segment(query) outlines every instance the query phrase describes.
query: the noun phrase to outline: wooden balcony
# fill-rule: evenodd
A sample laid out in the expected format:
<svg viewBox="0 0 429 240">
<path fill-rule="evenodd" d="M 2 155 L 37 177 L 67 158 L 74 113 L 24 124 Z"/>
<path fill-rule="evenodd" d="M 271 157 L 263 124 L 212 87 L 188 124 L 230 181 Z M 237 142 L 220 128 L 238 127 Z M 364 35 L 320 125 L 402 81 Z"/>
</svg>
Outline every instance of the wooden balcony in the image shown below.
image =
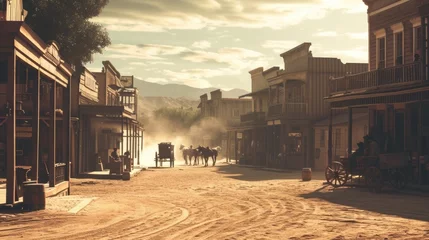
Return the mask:
<svg viewBox="0 0 429 240">
<path fill-rule="evenodd" d="M 271 117 L 281 116 L 283 113 L 283 104 L 279 103 L 281 104 L 277 104 L 269 106 L 268 111 L 268 116 Z"/>
<path fill-rule="evenodd" d="M 286 104 L 285 105 L 285 112 L 287 117 L 290 118 L 300 118 L 305 117 L 307 116 L 307 112 L 308 104 L 306 103 L 288 103 Z"/>
<path fill-rule="evenodd" d="M 265 112 L 252 112 L 240 116 L 241 122 L 242 123 L 251 123 L 249 124 L 263 123 L 265 120 Z"/>
<path fill-rule="evenodd" d="M 331 94 L 336 93 L 345 92 L 349 92 L 355 90 L 359 90 L 376 87 L 404 83 L 419 82 L 424 80 L 423 78 L 422 71 L 423 69 L 422 64 L 419 60 L 419 62 L 387 68 L 375 70 L 367 72 L 340 77 L 331 79 L 330 86 Z"/>
</svg>

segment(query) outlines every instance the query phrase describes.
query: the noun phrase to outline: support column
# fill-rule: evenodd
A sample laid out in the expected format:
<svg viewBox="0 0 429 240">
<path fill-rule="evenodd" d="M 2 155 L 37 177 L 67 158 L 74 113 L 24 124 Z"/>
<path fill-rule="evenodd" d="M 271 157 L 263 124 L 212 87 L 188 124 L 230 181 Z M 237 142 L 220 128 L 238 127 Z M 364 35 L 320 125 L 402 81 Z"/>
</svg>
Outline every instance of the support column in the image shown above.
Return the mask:
<svg viewBox="0 0 429 240">
<path fill-rule="evenodd" d="M 426 71 L 428 47 L 426 46 L 426 42 L 427 38 L 426 35 L 428 31 L 427 30 L 426 17 L 421 17 L 421 37 L 420 41 L 421 45 L 421 56 L 422 67 L 421 72 L 422 80 L 427 80 L 427 69 Z"/>
<path fill-rule="evenodd" d="M 353 123 L 352 125 L 353 117 L 353 109 L 350 107 L 349 106 L 348 113 L 348 156 L 351 156 L 352 152 L 352 131 Z"/>
<path fill-rule="evenodd" d="M 333 133 L 332 124 L 333 114 L 333 110 L 331 107 L 329 115 L 329 122 L 328 139 L 328 166 L 331 166 L 332 162 L 332 131 Z"/>
<path fill-rule="evenodd" d="M 33 82 L 32 97 L 33 104 L 32 121 L 32 147 L 33 151 L 32 156 L 32 162 L 31 179 L 38 182 L 39 160 L 40 143 L 40 139 L 39 134 L 40 136 L 40 85 L 41 81 L 40 78 L 40 71 L 37 71 L 37 75 Z"/>
<path fill-rule="evenodd" d="M 422 183 L 421 164 L 420 157 L 423 156 L 422 135 L 422 104 L 420 101 L 419 106 L 418 125 L 418 140 L 417 144 L 418 149 L 417 170 L 418 168 L 418 184 L 420 184 Z"/>
<path fill-rule="evenodd" d="M 53 81 L 51 86 L 52 86 L 51 92 L 50 95 L 50 124 L 48 133 L 49 139 L 49 149 L 48 153 L 49 159 L 48 165 L 49 175 L 49 186 L 54 188 L 55 184 L 55 174 L 56 152 L 56 115 L 55 111 L 56 107 L 56 88 L 57 86 L 55 81 Z"/>
<path fill-rule="evenodd" d="M 7 158 L 7 172 L 6 195 L 6 204 L 14 204 L 16 200 L 17 194 L 16 183 L 16 71 L 16 55 L 14 50 L 8 57 L 8 72 L 7 95 L 7 101 L 9 105 L 9 111 L 6 124 L 7 128 L 6 148 Z"/>
<path fill-rule="evenodd" d="M 122 132 L 121 145 L 122 145 L 121 148 L 121 155 L 125 154 L 124 153 L 124 142 L 125 144 L 124 135 L 124 120 L 122 115 L 121 117 L 121 134 Z"/>
<path fill-rule="evenodd" d="M 71 159 L 71 126 L 72 128 L 71 121 L 71 86 L 72 82 L 70 78 L 69 83 L 69 84 L 68 84 L 63 93 L 63 128 L 63 160 L 65 164 L 66 162 L 65 173 L 65 181 L 69 181 L 70 179 L 71 171 L 70 167 Z"/>
<path fill-rule="evenodd" d="M 137 153 L 137 165 L 140 166 L 140 151 L 141 147 L 140 145 L 141 143 L 141 138 L 140 140 L 141 134 L 141 130 L 139 126 L 137 125 L 138 134 L 137 135 L 137 149 L 136 147 Z"/>
</svg>

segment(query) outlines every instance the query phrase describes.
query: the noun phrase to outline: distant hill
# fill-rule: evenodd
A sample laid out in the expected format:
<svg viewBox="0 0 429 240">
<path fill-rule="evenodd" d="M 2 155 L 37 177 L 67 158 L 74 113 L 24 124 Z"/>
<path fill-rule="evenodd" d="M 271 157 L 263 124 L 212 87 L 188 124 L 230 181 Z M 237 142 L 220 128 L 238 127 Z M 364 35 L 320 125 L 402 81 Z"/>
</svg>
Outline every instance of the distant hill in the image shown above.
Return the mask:
<svg viewBox="0 0 429 240">
<path fill-rule="evenodd" d="M 190 108 L 197 109 L 199 103 L 199 99 L 191 99 L 183 97 L 178 98 L 166 97 L 145 97 L 139 96 L 139 110 L 140 120 L 151 116 L 154 111 L 161 108 Z"/>
<path fill-rule="evenodd" d="M 133 85 L 139 89 L 139 94 L 144 97 L 159 97 L 180 98 L 184 98 L 200 100 L 199 99 L 200 96 L 206 93 L 210 94 L 210 92 L 218 89 L 214 88 L 196 88 L 185 85 L 177 84 L 165 84 L 165 85 L 143 81 L 136 78 Z M 223 97 L 228 98 L 237 98 L 242 95 L 246 94 L 249 92 L 242 89 L 233 89 L 229 91 L 222 91 Z"/>
</svg>

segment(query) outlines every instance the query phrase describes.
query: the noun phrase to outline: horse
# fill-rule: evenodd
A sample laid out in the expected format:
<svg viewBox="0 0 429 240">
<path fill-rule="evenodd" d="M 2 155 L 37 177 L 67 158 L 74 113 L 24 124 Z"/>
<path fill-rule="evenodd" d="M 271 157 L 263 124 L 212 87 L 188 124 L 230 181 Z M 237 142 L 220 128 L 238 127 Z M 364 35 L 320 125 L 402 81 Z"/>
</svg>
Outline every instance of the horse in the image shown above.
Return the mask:
<svg viewBox="0 0 429 240">
<path fill-rule="evenodd" d="M 217 157 L 219 152 L 221 148 L 220 147 L 212 148 L 199 146 L 197 149 L 201 154 L 205 161 L 205 167 L 209 166 L 208 165 L 209 156 L 210 157 L 211 157 L 213 162 L 213 166 L 215 166 Z"/>
<path fill-rule="evenodd" d="M 197 165 L 197 159 L 199 165 L 199 160 L 198 158 L 200 155 L 198 150 L 196 149 L 191 148 L 187 148 L 182 144 L 179 149 L 182 151 L 184 160 L 185 160 L 185 164 L 188 165 L 188 156 L 189 158 L 189 165 L 193 164 L 192 163 L 192 158 L 194 158 L 194 165 Z"/>
</svg>

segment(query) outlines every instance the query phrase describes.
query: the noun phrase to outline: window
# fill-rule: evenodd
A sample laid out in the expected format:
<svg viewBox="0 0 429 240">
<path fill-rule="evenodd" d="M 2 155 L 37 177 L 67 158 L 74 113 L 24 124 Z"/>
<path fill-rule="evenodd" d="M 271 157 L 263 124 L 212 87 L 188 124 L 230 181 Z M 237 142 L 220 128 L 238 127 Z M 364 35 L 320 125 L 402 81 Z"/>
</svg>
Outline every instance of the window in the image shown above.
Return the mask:
<svg viewBox="0 0 429 240">
<path fill-rule="evenodd" d="M 320 147 L 323 148 L 325 147 L 325 131 L 326 130 L 322 129 L 320 131 Z"/>
<path fill-rule="evenodd" d="M 383 37 L 378 39 L 377 38 L 378 53 L 377 57 L 378 61 L 377 66 L 379 69 L 385 68 L 386 67 L 385 58 L 386 52 L 385 45 L 385 41 L 386 41 L 385 37 Z"/>
<path fill-rule="evenodd" d="M 376 53 L 375 51 L 376 57 L 376 67 L 377 69 L 381 69 L 386 67 L 386 31 L 383 27 L 383 29 L 380 29 L 374 32 L 374 34 L 376 38 Z"/>
<path fill-rule="evenodd" d="M 240 116 L 240 112 L 239 109 L 233 109 L 233 117 L 239 117 Z"/>
<path fill-rule="evenodd" d="M 413 47 L 414 61 L 416 61 L 420 60 L 421 54 L 421 40 L 422 36 L 421 19 L 422 18 L 418 17 L 416 18 L 410 20 L 410 21 L 413 27 Z"/>
<path fill-rule="evenodd" d="M 289 133 L 288 136 L 289 143 L 288 150 L 288 154 L 294 155 L 298 155 L 302 153 L 302 133 Z"/>
<path fill-rule="evenodd" d="M 394 34 L 394 49 L 395 61 L 395 65 L 402 65 L 403 63 L 403 32 L 399 32 Z"/>
<path fill-rule="evenodd" d="M 259 108 L 259 112 L 262 112 L 263 110 L 263 101 L 261 97 L 259 100 L 259 106 L 258 104 Z"/>
</svg>

